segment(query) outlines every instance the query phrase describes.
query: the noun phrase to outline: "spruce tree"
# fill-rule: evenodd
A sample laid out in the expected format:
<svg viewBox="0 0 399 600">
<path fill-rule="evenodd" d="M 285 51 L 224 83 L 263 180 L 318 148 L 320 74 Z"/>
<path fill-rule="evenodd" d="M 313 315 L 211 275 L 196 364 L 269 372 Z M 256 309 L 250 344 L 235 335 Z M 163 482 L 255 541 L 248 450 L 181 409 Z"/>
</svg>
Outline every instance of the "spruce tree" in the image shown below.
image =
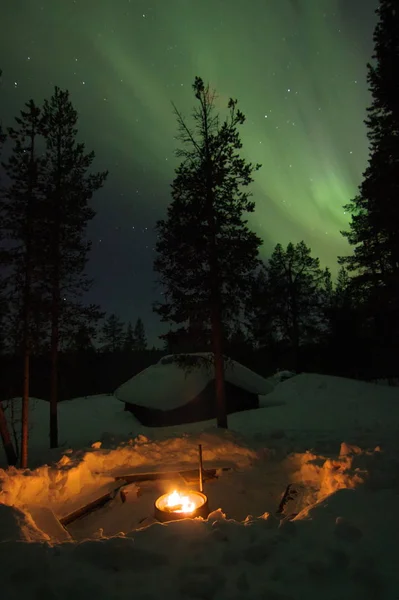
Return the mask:
<svg viewBox="0 0 399 600">
<path fill-rule="evenodd" d="M 135 350 L 140 351 L 144 351 L 147 347 L 147 343 L 144 326 L 142 319 L 139 317 L 136 322 L 134 330 L 134 338 Z"/>
<path fill-rule="evenodd" d="M 0 348 L 4 351 L 6 344 L 6 338 L 4 330 L 4 323 L 8 306 L 4 290 L 5 286 L 1 269 L 6 263 L 7 254 L 3 245 L 3 232 L 0 222 Z M 0 159 L 1 157 L 3 145 L 6 140 L 6 134 L 1 119 L 1 114 L 0 116 Z M 0 219 L 1 217 L 1 212 L 2 202 L 0 193 Z M 1 82 L 2 71 L 0 68 L 0 80 Z M 0 176 L 0 184 L 1 182 L 1 174 Z"/>
<path fill-rule="evenodd" d="M 51 365 L 50 404 L 50 447 L 58 447 L 57 400 L 58 372 L 58 357 L 60 342 L 60 327 L 63 316 L 69 305 L 89 289 L 92 283 L 85 274 L 85 269 L 91 244 L 86 237 L 87 224 L 96 215 L 90 203 L 93 194 L 104 185 L 107 172 L 91 173 L 90 171 L 94 158 L 94 152 L 86 153 L 85 145 L 77 141 L 77 125 L 78 115 L 70 100 L 68 91 L 64 91 L 56 87 L 50 100 L 45 100 L 43 110 L 43 133 L 45 140 L 45 171 L 46 183 L 43 219 L 46 233 L 43 240 L 43 273 L 47 286 L 51 308 L 51 336 L 50 343 Z"/>
<path fill-rule="evenodd" d="M 386 341 L 395 339 L 399 333 L 399 210 L 398 193 L 399 171 L 399 87 L 397 82 L 399 70 L 399 0 L 380 0 L 377 10 L 378 21 L 374 34 L 375 49 L 372 64 L 368 64 L 368 80 L 372 101 L 366 121 L 370 146 L 369 162 L 363 176 L 358 195 L 345 208 L 352 213 L 349 231 L 342 232 L 354 249 L 353 255 L 340 258 L 339 262 L 347 267 L 353 275 L 353 281 L 357 288 L 369 316 L 374 322 L 374 333 L 382 340 Z"/>
<path fill-rule="evenodd" d="M 85 325 L 83 324 L 79 326 L 73 341 L 72 340 L 70 344 L 68 349 L 73 351 L 80 355 L 85 354 L 89 352 L 94 352 L 94 347 L 92 339 L 90 329 Z"/>
<path fill-rule="evenodd" d="M 134 334 L 133 327 L 131 322 L 128 322 L 125 335 L 124 337 L 123 348 L 125 352 L 131 352 L 135 350 L 135 339 Z"/>
<path fill-rule="evenodd" d="M 295 245 L 290 242 L 285 251 L 281 244 L 277 244 L 268 262 L 263 268 L 256 287 L 256 296 L 252 319 L 254 337 L 258 337 L 256 326 L 260 331 L 260 337 L 271 336 L 273 340 L 287 341 L 293 352 L 294 368 L 298 367 L 300 356 L 300 346 L 305 343 L 317 341 L 323 333 L 325 322 L 323 308 L 323 298 L 329 285 L 329 272 L 320 269 L 319 258 L 312 258 L 310 250 L 303 241 Z"/>
<path fill-rule="evenodd" d="M 359 298 L 358 289 L 345 267 L 341 267 L 338 272 L 336 283 L 333 293 L 329 318 L 329 324 L 330 340 L 334 350 L 338 349 L 341 354 L 337 358 L 340 363 L 342 359 L 342 349 L 350 350 L 352 357 L 352 363 L 357 358 L 357 353 L 353 348 L 361 343 L 362 333 L 360 322 L 363 316 L 362 303 Z"/>
<path fill-rule="evenodd" d="M 21 454 L 21 467 L 27 467 L 28 453 L 28 422 L 30 367 L 32 327 L 32 316 L 35 311 L 40 310 L 41 300 L 41 292 L 39 288 L 39 270 L 41 246 L 43 234 L 41 216 L 41 208 L 43 201 L 43 160 L 39 155 L 38 147 L 42 126 L 40 110 L 31 99 L 26 105 L 26 110 L 21 111 L 20 117 L 16 118 L 16 128 L 8 128 L 8 135 L 13 144 L 12 154 L 3 165 L 10 184 L 2 190 L 2 234 L 11 242 L 6 253 L 9 272 L 5 285 L 17 319 L 21 327 L 20 331 L 23 359 L 22 413 Z"/>
<path fill-rule="evenodd" d="M 103 352 L 117 352 L 123 349 L 125 339 L 123 323 L 116 314 L 110 314 L 105 320 L 102 329 L 100 340 L 101 348 Z"/>
<path fill-rule="evenodd" d="M 217 423 L 219 427 L 228 427 L 225 396 L 223 347 L 225 334 L 222 326 L 240 312 L 254 270 L 258 263 L 258 250 L 262 240 L 249 229 L 245 215 L 254 211 L 254 203 L 249 200 L 250 195 L 246 189 L 252 181 L 252 174 L 259 166 L 248 163 L 240 156 L 241 144 L 238 129 L 245 121 L 244 115 L 237 107 L 237 100 L 230 99 L 227 107 L 228 113 L 223 123 L 215 110 L 215 93 L 197 76 L 193 86 L 197 106 L 193 114 L 193 127 L 188 124 L 175 107 L 181 146 L 176 155 L 182 159 L 172 185 L 172 201 L 168 208 L 167 218 L 157 223 L 158 239 L 156 245 L 157 256 L 154 266 L 164 290 L 164 302 L 156 305 L 155 309 L 163 320 L 187 330 L 192 322 L 202 322 L 210 332 L 214 363 L 216 389 Z"/>
<path fill-rule="evenodd" d="M 104 318 L 105 313 L 100 311 L 97 305 L 91 304 L 85 307 L 79 303 L 70 303 L 67 308 L 64 301 L 63 306 L 63 310 L 60 327 L 61 350 L 74 350 L 78 352 L 82 352 L 95 350 L 95 343 L 98 333 L 98 324 L 100 320 Z"/>
</svg>

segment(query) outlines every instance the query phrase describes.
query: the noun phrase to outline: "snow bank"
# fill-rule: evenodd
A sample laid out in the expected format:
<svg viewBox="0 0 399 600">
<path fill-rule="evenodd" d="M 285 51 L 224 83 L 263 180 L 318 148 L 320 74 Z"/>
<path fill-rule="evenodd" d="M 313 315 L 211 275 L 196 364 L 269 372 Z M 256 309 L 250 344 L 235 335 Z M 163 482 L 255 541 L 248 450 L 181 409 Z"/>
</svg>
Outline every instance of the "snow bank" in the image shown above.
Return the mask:
<svg viewBox="0 0 399 600">
<path fill-rule="evenodd" d="M 42 542 L 47 541 L 51 538 L 41 530 L 37 526 L 29 512 L 17 507 L 2 503 L 0 503 L 0 544 L 4 542 L 11 541 Z"/>
<path fill-rule="evenodd" d="M 0 470 L 0 502 L 19 506 L 40 505 L 50 507 L 57 516 L 64 516 L 76 508 L 76 502 L 83 504 L 107 491 L 114 484 L 115 476 L 126 474 L 132 471 L 156 471 L 181 468 L 196 468 L 198 460 L 198 444 L 202 442 L 204 464 L 222 463 L 242 467 L 248 466 L 257 456 L 256 452 L 237 440 L 229 432 L 205 433 L 198 436 L 187 436 L 155 441 L 150 441 L 143 435 L 115 449 L 103 449 L 96 442 L 90 450 L 73 452 L 64 455 L 59 462 L 51 466 L 45 465 L 32 471 L 13 468 L 6 470 Z"/>
<path fill-rule="evenodd" d="M 338 457 L 327 457 L 309 452 L 291 454 L 283 461 L 283 467 L 290 475 L 290 480 L 295 483 L 304 484 L 308 491 L 305 500 L 305 504 L 312 504 L 341 489 L 354 489 L 364 484 L 369 489 L 377 490 L 391 488 L 399 488 L 399 460 L 388 456 L 378 447 L 372 450 L 362 449 L 356 446 L 342 443 Z"/>
<path fill-rule="evenodd" d="M 273 452 L 266 449 L 252 450 L 228 434 L 216 434 L 205 433 L 200 436 L 177 438 L 155 442 L 151 442 L 142 436 L 133 443 L 111 450 L 103 450 L 96 445 L 90 452 L 76 452 L 66 456 L 53 467 L 44 466 L 32 471 L 20 471 L 16 469 L 0 472 L 0 501 L 18 508 L 30 514 L 38 527 L 52 540 L 62 541 L 66 539 L 56 521 L 109 492 L 115 492 L 120 485 L 114 477 L 135 472 L 196 468 L 197 463 L 198 441 L 203 444 L 204 467 L 230 465 L 235 467 L 209 488 L 211 506 L 221 506 L 229 516 L 242 521 L 249 514 L 261 514 L 266 511 L 276 512 L 282 494 L 288 483 L 303 483 L 304 490 L 298 510 L 315 503 L 335 491 L 344 488 L 354 489 L 365 483 L 374 489 L 388 486 L 387 478 L 381 485 L 369 485 L 373 480 L 373 472 L 385 464 L 380 450 L 366 451 L 343 444 L 339 457 L 331 458 L 307 452 L 302 454 L 295 453 L 281 460 L 273 456 Z M 134 513 L 134 507 L 122 507 L 119 502 L 111 505 L 109 515 L 103 512 L 99 515 L 96 527 L 87 531 L 87 537 L 93 537 L 93 532 L 102 529 L 113 535 L 122 530 L 126 533 L 138 526 L 128 524 L 139 522 Z M 390 486 L 398 482 L 398 464 L 390 464 Z M 136 509 L 148 516 L 152 515 L 152 500 Z M 50 514 L 42 514 L 44 509 Z"/>
<path fill-rule="evenodd" d="M 242 523 L 226 519 L 221 510 L 214 511 L 207 520 L 187 520 L 166 524 L 157 524 L 128 534 L 77 543 L 67 543 L 52 547 L 45 543 L 18 544 L 12 542 L 0 544 L 0 563 L 2 567 L 2 592 L 5 598 L 33 597 L 67 599 L 71 597 L 94 597 L 98 600 L 124 600 L 133 594 L 137 598 L 148 600 L 159 598 L 160 589 L 164 598 L 218 600 L 261 599 L 290 600 L 301 598 L 331 600 L 350 600 L 354 598 L 395 599 L 399 583 L 395 546 L 397 539 L 398 527 L 395 514 L 388 516 L 381 511 L 381 506 L 391 506 L 398 500 L 391 491 L 373 493 L 363 491 L 341 490 L 299 515 L 294 521 L 278 521 L 267 514 L 257 518 L 249 518 Z"/>
</svg>

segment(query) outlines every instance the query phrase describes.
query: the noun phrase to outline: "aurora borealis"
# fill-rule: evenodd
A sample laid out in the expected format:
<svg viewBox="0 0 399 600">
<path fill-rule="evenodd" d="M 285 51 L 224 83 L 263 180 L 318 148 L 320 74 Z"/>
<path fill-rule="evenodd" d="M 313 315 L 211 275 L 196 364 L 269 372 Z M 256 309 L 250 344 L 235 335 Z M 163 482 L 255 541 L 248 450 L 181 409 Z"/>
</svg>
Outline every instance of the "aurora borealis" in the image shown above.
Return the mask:
<svg viewBox="0 0 399 600">
<path fill-rule="evenodd" d="M 89 298 L 127 321 L 142 316 L 152 344 L 160 327 L 150 308 L 157 290 L 152 269 L 155 220 L 164 217 L 173 175 L 176 126 L 171 100 L 188 116 L 195 101 L 190 87 L 196 74 L 216 88 L 221 109 L 232 96 L 248 119 L 241 129 L 244 156 L 262 164 L 252 188 L 257 209 L 249 221 L 265 241 L 262 253 L 265 258 L 276 243 L 305 241 L 323 264 L 335 272 L 337 255 L 349 252 L 341 233 L 347 222 L 342 206 L 355 196 L 368 156 L 364 119 L 369 99 L 366 80 L 366 63 L 371 59 L 376 0 L 73 0 L 12 0 L 1 10 L 0 67 L 4 71 L 0 95 L 0 117 L 7 126 L 31 96 L 38 103 L 50 96 L 54 85 L 68 89 L 80 116 L 79 137 L 96 153 L 95 170 L 110 169 L 107 185 L 93 200 L 97 215 L 90 229 L 93 247 L 89 269 L 96 281 Z"/>
</svg>

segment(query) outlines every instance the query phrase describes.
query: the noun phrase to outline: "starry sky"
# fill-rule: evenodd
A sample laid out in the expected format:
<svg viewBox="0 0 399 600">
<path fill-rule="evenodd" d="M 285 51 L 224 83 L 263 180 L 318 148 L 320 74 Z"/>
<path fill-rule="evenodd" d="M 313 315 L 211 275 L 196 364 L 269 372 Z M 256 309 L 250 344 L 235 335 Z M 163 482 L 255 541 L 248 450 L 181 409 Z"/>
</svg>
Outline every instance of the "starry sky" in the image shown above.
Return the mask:
<svg viewBox="0 0 399 600">
<path fill-rule="evenodd" d="M 171 104 L 172 100 L 188 118 L 195 101 L 190 87 L 197 74 L 218 91 L 217 105 L 222 112 L 230 96 L 236 98 L 247 119 L 241 130 L 243 153 L 248 160 L 263 164 L 252 187 L 257 212 L 249 218 L 253 228 L 263 239 L 262 257 L 267 258 L 276 243 L 305 241 L 324 265 L 335 273 L 337 256 L 350 251 L 340 232 L 348 222 L 342 206 L 355 196 L 368 156 L 366 130 L 363 121 L 370 100 L 366 80 L 366 63 L 371 59 L 376 0 L 111 0 L 11 0 L 1 10 L 0 65 L 3 75 L 0 91 L 0 118 L 6 126 L 31 97 L 39 104 L 52 94 L 55 85 L 68 89 L 79 116 L 79 137 L 96 155 L 95 170 L 108 169 L 110 174 L 104 189 L 97 193 L 92 203 L 98 214 L 88 229 L 93 246 L 88 270 L 96 281 L 88 300 L 99 303 L 108 312 L 114 312 L 126 321 L 142 316 L 150 343 L 158 345 L 157 335 L 165 329 L 152 312 L 152 304 L 159 294 L 153 269 L 156 220 L 163 218 L 170 199 L 169 188 L 177 161 L 174 155 L 177 129 Z"/>
</svg>

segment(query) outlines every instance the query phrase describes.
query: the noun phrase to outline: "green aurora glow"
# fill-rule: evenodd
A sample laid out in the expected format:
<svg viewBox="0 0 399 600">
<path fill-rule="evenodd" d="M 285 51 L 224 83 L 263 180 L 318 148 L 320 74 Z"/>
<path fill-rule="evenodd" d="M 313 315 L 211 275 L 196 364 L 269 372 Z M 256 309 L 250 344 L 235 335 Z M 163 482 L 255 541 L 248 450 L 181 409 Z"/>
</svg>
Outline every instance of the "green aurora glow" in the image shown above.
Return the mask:
<svg viewBox="0 0 399 600">
<path fill-rule="evenodd" d="M 4 80 L 2 95 L 6 109 L 2 119 L 8 122 L 31 95 L 39 101 L 50 94 L 55 84 L 69 89 L 80 114 L 80 132 L 88 147 L 96 150 L 96 168 L 109 168 L 110 176 L 99 203 L 95 235 L 105 237 L 108 224 L 122 228 L 127 223 L 147 224 L 149 237 L 148 266 L 152 264 L 153 226 L 163 215 L 170 199 L 169 186 L 173 178 L 176 126 L 171 100 L 188 116 L 194 103 L 191 85 L 196 74 L 216 88 L 219 107 L 225 106 L 230 96 L 237 99 L 248 120 L 241 129 L 244 153 L 249 160 L 263 164 L 252 187 L 257 207 L 249 221 L 265 241 L 262 255 L 266 256 L 277 242 L 284 244 L 304 239 L 321 262 L 336 271 L 336 257 L 349 251 L 340 231 L 348 223 L 342 207 L 355 195 L 367 160 L 367 140 L 363 120 L 369 99 L 366 81 L 366 64 L 371 56 L 376 0 L 115 0 L 43 0 L 39 3 L 17 0 L 7 4 L 0 48 Z M 19 39 L 25 42 L 15 46 L 16 25 Z"/>
</svg>

